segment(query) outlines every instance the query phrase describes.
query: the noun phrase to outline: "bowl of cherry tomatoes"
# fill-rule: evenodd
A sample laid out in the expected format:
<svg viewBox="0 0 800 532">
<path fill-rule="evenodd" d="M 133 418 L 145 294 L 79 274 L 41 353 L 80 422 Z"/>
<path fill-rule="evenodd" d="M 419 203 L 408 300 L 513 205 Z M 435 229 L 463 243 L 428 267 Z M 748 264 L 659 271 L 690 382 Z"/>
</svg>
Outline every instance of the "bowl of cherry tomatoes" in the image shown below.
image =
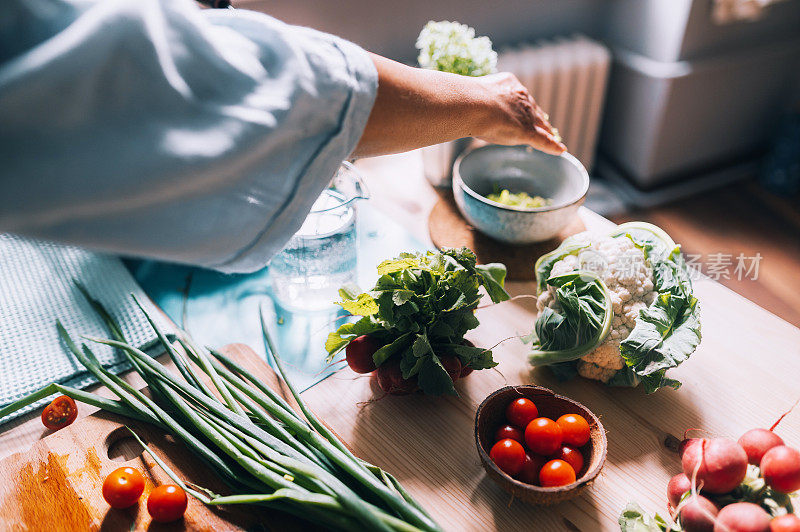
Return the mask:
<svg viewBox="0 0 800 532">
<path fill-rule="evenodd" d="M 494 392 L 481 403 L 476 413 L 475 432 L 476 444 L 483 466 L 490 478 L 515 497 L 534 504 L 545 505 L 555 504 L 578 496 L 589 487 L 600 472 L 605 462 L 607 451 L 607 441 L 605 431 L 598 418 L 582 404 L 542 387 L 531 385 L 505 387 Z"/>
</svg>

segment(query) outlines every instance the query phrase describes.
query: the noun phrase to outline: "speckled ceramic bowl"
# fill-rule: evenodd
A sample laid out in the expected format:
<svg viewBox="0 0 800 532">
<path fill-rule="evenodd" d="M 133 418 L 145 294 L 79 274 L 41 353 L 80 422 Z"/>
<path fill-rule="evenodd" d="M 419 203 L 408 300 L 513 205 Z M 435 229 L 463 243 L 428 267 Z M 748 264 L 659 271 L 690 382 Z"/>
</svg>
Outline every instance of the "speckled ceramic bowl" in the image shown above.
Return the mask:
<svg viewBox="0 0 800 532">
<path fill-rule="evenodd" d="M 544 241 L 554 237 L 565 227 L 576 214 L 578 208 L 584 201 L 589 185 L 588 173 L 579 161 L 567 153 L 557 156 L 547 154 L 525 146 L 510 146 L 488 145 L 468 151 L 456 160 L 453 175 L 453 191 L 458 208 L 466 220 L 480 231 L 500 241 L 512 244 L 523 244 Z M 537 195 L 553 200 L 550 205 L 538 208 L 515 208 L 489 200 L 486 196 L 497 189 L 508 189 L 513 192 L 525 192 L 533 196 Z"/>
</svg>

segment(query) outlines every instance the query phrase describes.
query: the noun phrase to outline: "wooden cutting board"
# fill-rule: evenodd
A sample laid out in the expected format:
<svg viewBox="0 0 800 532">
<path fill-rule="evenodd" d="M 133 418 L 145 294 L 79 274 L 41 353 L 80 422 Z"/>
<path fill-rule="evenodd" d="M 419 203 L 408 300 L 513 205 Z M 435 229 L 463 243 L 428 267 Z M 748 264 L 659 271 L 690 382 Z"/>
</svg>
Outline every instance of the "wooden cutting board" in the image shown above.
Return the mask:
<svg viewBox="0 0 800 532">
<path fill-rule="evenodd" d="M 98 412 L 52 434 L 37 442 L 28 452 L 18 453 L 0 461 L 0 529 L 9 530 L 82 532 L 92 530 L 258 530 L 309 530 L 308 526 L 282 514 L 248 506 L 231 507 L 211 509 L 191 497 L 183 520 L 168 524 L 151 523 L 145 504 L 147 494 L 157 485 L 172 482 L 148 454 L 139 454 L 141 449 L 122 424 L 129 426 L 163 459 L 183 478 L 219 493 L 227 493 L 224 485 L 211 470 L 182 445 L 152 426 L 105 412 Z M 146 478 L 145 492 L 139 505 L 125 510 L 112 510 L 103 499 L 101 487 L 104 479 L 113 469 L 129 465 L 140 470 Z M 289 395 L 272 369 L 252 349 L 240 344 L 226 346 L 225 351 L 289 400 Z M 133 458 L 126 461 L 121 456 L 118 462 L 109 458 L 109 449 L 112 456 L 125 450 Z"/>
</svg>

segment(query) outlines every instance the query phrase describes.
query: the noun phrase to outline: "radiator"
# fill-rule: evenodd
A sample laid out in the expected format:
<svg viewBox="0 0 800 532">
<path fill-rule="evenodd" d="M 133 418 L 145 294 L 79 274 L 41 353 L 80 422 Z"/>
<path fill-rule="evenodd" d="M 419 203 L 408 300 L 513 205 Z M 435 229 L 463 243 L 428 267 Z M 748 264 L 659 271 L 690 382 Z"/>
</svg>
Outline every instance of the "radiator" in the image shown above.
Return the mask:
<svg viewBox="0 0 800 532">
<path fill-rule="evenodd" d="M 582 36 L 576 36 L 528 44 L 500 52 L 498 60 L 498 70 L 513 72 L 529 90 L 540 106 L 549 114 L 551 124 L 557 128 L 569 150 L 590 171 L 593 166 L 610 64 L 610 54 L 606 46 Z"/>
</svg>

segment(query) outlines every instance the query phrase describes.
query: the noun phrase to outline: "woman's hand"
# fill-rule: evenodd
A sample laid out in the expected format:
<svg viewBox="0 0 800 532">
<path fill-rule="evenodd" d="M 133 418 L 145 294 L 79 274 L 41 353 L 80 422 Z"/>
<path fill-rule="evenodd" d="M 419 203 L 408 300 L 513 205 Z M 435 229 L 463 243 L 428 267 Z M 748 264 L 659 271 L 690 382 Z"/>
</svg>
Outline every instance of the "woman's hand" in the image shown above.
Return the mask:
<svg viewBox="0 0 800 532">
<path fill-rule="evenodd" d="M 548 121 L 548 117 L 537 104 L 529 92 L 512 73 L 504 72 L 475 79 L 484 85 L 488 93 L 487 97 L 490 107 L 494 107 L 493 118 L 486 124 L 487 132 L 477 135 L 480 139 L 492 143 L 510 145 L 528 144 L 546 153 L 559 154 L 566 150 L 566 146 L 560 142 L 560 138 Z"/>
<path fill-rule="evenodd" d="M 475 137 L 489 142 L 508 145 L 527 144 L 548 153 L 559 154 L 566 150 L 547 120 L 547 115 L 538 107 L 530 94 L 512 73 L 503 73 L 480 77 L 470 77 L 410 67 L 373 54 L 372 58 L 378 72 L 378 94 L 363 134 L 353 155 L 360 157 L 396 153 L 465 137 Z"/>
</svg>

